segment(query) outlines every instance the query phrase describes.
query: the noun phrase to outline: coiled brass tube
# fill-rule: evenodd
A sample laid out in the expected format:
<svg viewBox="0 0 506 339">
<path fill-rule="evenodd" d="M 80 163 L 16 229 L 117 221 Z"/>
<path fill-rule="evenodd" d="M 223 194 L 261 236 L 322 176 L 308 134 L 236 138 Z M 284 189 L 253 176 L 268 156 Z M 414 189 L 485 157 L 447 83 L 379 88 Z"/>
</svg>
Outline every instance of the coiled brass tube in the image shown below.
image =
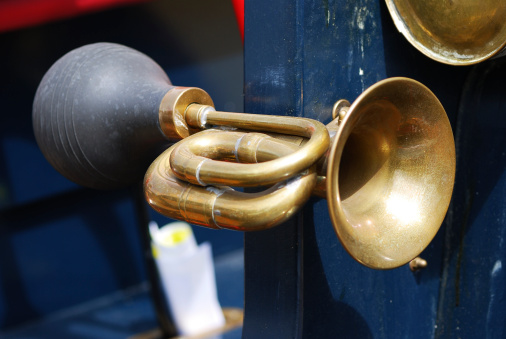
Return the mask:
<svg viewBox="0 0 506 339">
<path fill-rule="evenodd" d="M 330 140 L 327 130 L 323 124 L 312 119 L 238 113 L 218 112 L 208 106 L 194 104 L 189 106 L 186 115 L 186 120 L 189 124 L 194 123 L 194 127 L 203 127 L 207 124 L 217 126 L 222 126 L 267 132 L 273 132 L 310 138 L 303 147 L 297 148 L 291 153 L 287 154 L 281 159 L 274 159 L 267 162 L 257 161 L 254 156 L 256 148 L 260 146 L 262 139 L 254 140 L 246 134 L 232 145 L 228 144 L 226 150 L 215 147 L 213 143 L 204 141 L 199 138 L 190 139 L 178 146 L 177 152 L 172 152 L 170 164 L 175 176 L 196 185 L 225 185 L 247 187 L 270 185 L 289 178 L 305 170 L 317 162 L 328 149 Z M 238 161 L 240 157 L 248 157 L 247 165 L 210 160 L 209 158 L 223 158 L 218 152 L 230 152 Z M 205 115 L 201 113 L 205 109 Z M 222 135 L 216 138 L 224 138 Z"/>
<path fill-rule="evenodd" d="M 180 146 L 177 144 L 160 155 L 148 169 L 144 181 L 146 200 L 158 212 L 169 217 L 213 228 L 224 228 L 244 231 L 263 230 L 277 225 L 289 219 L 309 198 L 316 184 L 316 174 L 313 166 L 288 180 L 282 181 L 264 191 L 256 193 L 243 193 L 226 186 L 211 186 L 203 187 L 180 180 L 176 177 L 170 166 L 170 159 L 175 149 Z M 275 158 L 284 157 L 300 150 L 298 146 L 281 141 L 264 134 L 256 133 L 234 132 L 224 133 L 220 130 L 210 129 L 193 135 L 185 139 L 185 146 L 189 142 L 204 145 L 213 145 L 214 149 L 206 151 L 206 156 L 216 159 L 225 159 L 233 156 L 244 161 L 249 161 L 253 158 L 265 164 L 271 163 Z M 244 138 L 257 140 L 257 146 L 255 151 L 244 148 L 237 148 L 236 144 Z"/>
</svg>

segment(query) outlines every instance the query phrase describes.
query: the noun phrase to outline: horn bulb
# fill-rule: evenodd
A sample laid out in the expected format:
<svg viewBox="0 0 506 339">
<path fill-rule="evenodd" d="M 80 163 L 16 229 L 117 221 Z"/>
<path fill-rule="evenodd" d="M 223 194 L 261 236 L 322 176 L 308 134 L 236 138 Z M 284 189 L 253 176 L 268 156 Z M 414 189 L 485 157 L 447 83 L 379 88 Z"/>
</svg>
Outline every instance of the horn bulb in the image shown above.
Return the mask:
<svg viewBox="0 0 506 339">
<path fill-rule="evenodd" d="M 97 43 L 76 49 L 63 56 L 50 68 L 43 78 L 36 93 L 33 105 L 33 126 L 36 139 L 40 149 L 51 165 L 67 178 L 81 185 L 98 189 L 109 189 L 116 188 L 141 180 L 148 165 L 169 143 L 159 126 L 159 106 L 164 95 L 173 87 L 168 77 L 158 64 L 144 54 L 124 46 L 108 43 Z"/>
</svg>

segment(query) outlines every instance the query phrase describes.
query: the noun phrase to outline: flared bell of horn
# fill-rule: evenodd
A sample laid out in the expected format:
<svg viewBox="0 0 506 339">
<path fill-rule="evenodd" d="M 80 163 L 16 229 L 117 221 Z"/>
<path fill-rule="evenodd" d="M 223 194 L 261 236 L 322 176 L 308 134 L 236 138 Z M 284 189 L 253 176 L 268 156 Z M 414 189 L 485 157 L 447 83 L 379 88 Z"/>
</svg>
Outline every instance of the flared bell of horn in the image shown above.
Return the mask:
<svg viewBox="0 0 506 339">
<path fill-rule="evenodd" d="M 414 80 L 403 78 L 391 78 L 376 84 L 365 91 L 352 105 L 341 123 L 330 152 L 327 171 L 327 201 L 333 226 L 344 248 L 357 260 L 368 267 L 386 269 L 399 266 L 412 260 L 427 246 L 436 234 L 445 217 L 452 193 L 455 173 L 455 148 L 451 127 L 442 105 L 430 90 Z"/>
<path fill-rule="evenodd" d="M 506 2 L 502 0 L 458 0 L 452 1 L 430 0 L 386 0 L 389 11 L 397 28 L 407 39 L 411 44 L 424 54 L 433 59 L 440 62 L 453 65 L 468 65 L 477 63 L 502 53 L 506 45 Z"/>
</svg>

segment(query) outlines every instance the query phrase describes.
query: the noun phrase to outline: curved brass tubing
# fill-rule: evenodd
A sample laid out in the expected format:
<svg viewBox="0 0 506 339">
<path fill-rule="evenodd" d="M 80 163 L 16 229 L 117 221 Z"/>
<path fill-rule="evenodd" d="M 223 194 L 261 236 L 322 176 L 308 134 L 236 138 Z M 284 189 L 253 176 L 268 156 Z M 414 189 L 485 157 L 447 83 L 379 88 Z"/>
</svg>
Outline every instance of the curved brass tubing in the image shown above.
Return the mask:
<svg viewBox="0 0 506 339">
<path fill-rule="evenodd" d="M 193 127 L 205 127 L 205 125 L 222 126 L 267 132 L 273 132 L 310 138 L 303 146 L 278 159 L 272 159 L 267 162 L 260 162 L 256 157 L 256 150 L 264 139 L 244 136 L 236 141 L 229 149 L 235 159 L 249 164 L 239 164 L 227 162 L 209 160 L 210 155 L 216 155 L 215 152 L 224 152 L 222 148 L 218 149 L 212 144 L 198 139 L 191 139 L 179 144 L 177 150 L 171 154 L 171 167 L 176 177 L 196 185 L 224 185 L 244 187 L 253 187 L 273 184 L 285 180 L 315 164 L 328 149 L 330 140 L 327 130 L 323 124 L 315 120 L 304 118 L 261 115 L 254 114 L 219 112 L 208 106 L 193 104 L 188 107 L 186 114 L 186 121 Z"/>
<path fill-rule="evenodd" d="M 308 200 L 316 183 L 316 174 L 313 166 L 300 175 L 296 175 L 292 178 L 278 183 L 265 191 L 257 193 L 245 193 L 236 191 L 226 186 L 213 186 L 203 187 L 180 180 L 175 176 L 170 165 L 171 156 L 181 144 L 180 142 L 162 153 L 152 164 L 147 171 L 144 184 L 146 200 L 155 210 L 164 215 L 179 220 L 185 220 L 191 223 L 214 228 L 223 228 L 244 231 L 263 230 L 277 225 L 287 220 Z M 206 154 L 209 158 L 218 159 L 234 158 L 249 161 L 245 156 L 254 158 L 258 161 L 268 161 L 291 154 L 299 150 L 298 146 L 280 141 L 266 135 L 257 133 L 233 132 L 224 133 L 220 130 L 210 129 L 193 135 L 185 139 L 183 145 L 189 143 L 211 145 L 214 149 L 210 149 Z M 256 139 L 256 150 L 235 147 L 243 139 Z"/>
<path fill-rule="evenodd" d="M 312 119 L 219 112 L 209 105 L 189 104 L 183 116 L 190 130 L 205 129 L 182 140 L 159 156 L 152 164 L 146 174 L 144 183 L 146 199 L 155 210 L 169 217 L 213 228 L 224 228 L 245 231 L 266 229 L 275 226 L 291 217 L 322 185 L 322 172 L 326 177 L 325 192 L 333 227 L 342 244 L 354 259 L 366 266 L 377 269 L 389 269 L 404 265 L 420 254 L 436 234 L 446 214 L 452 193 L 455 171 L 455 149 L 451 127 L 443 107 L 430 90 L 414 80 L 403 78 L 392 78 L 381 81 L 364 91 L 350 107 L 341 102 L 342 111 L 333 113 L 334 120 L 326 127 Z M 227 186 L 250 187 L 275 184 L 261 193 L 244 193 L 235 191 Z M 240 131 L 236 129 L 286 134 L 286 141 L 260 133 Z M 329 132 L 333 140 L 329 148 Z"/>
</svg>

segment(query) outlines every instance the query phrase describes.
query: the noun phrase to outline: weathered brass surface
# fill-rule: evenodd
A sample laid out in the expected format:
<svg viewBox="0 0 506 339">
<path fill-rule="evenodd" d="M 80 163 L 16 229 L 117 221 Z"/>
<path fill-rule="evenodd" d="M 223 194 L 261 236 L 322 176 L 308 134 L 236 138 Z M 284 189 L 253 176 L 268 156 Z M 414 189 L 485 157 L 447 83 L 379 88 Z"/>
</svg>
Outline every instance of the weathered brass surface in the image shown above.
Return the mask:
<svg viewBox="0 0 506 339">
<path fill-rule="evenodd" d="M 444 109 L 431 91 L 416 81 L 404 78 L 392 78 L 380 82 L 368 89 L 348 109 L 348 104 L 343 105 L 345 114 L 341 114 L 325 128 L 321 123 L 310 119 L 220 112 L 201 104 L 190 104 L 185 112 L 185 119 L 191 129 L 210 128 L 185 138 L 163 153 L 153 162 L 145 176 L 145 197 L 153 208 L 166 216 L 213 228 L 225 228 L 244 231 L 261 230 L 275 226 L 291 217 L 315 192 L 320 195 L 325 184 L 330 216 L 336 233 L 346 250 L 358 261 L 371 268 L 386 269 L 401 266 L 416 257 L 432 240 L 444 219 L 452 193 L 455 170 L 455 150 L 452 131 Z M 236 191 L 228 186 L 248 187 L 274 185 L 260 193 L 245 193 Z M 286 134 L 287 138 L 278 138 L 243 130 Z M 329 148 L 329 133 L 332 141 Z"/>
<path fill-rule="evenodd" d="M 387 5 L 394 22 L 399 31 L 405 36 L 410 43 L 423 53 L 433 59 L 443 63 L 455 65 L 468 65 L 480 62 L 496 55 L 506 47 L 506 1 L 502 0 L 386 0 Z"/>
</svg>

